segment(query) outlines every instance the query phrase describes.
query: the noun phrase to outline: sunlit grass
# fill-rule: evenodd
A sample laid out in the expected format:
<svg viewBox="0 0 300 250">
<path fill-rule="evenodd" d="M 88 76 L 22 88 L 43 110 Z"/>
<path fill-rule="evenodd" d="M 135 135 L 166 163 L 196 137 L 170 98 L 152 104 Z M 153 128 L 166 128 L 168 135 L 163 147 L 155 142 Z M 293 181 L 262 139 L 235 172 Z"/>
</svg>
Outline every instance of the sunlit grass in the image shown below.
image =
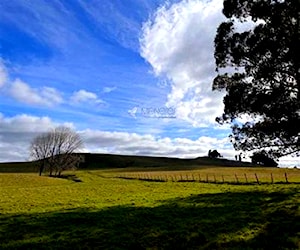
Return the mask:
<svg viewBox="0 0 300 250">
<path fill-rule="evenodd" d="M 106 176 L 115 176 L 142 179 L 170 181 L 195 181 L 225 183 L 245 183 L 243 184 L 252 183 L 300 183 L 300 170 L 296 169 L 272 168 L 268 168 L 226 167 L 200 167 L 196 168 L 188 168 L 187 170 L 166 168 L 135 168 L 111 171 L 106 171 Z"/>
<path fill-rule="evenodd" d="M 164 249 L 236 249 L 278 247 L 296 250 L 299 246 L 300 216 L 300 189 L 298 184 L 289 184 L 237 185 L 191 182 L 151 182 L 136 180 L 129 180 L 118 178 L 121 174 L 138 174 L 136 170 L 120 169 L 122 170 L 108 170 L 80 171 L 65 174 L 75 174 L 81 182 L 44 176 L 40 177 L 36 174 L 0 174 L 0 249 L 41 249 L 45 248 L 66 249 L 90 248 L 95 249 Z M 219 172 L 225 174 L 226 168 L 201 170 L 211 174 Z M 167 172 L 151 172 L 151 174 L 172 174 Z M 246 169 L 234 169 L 234 173 L 243 172 Z M 176 174 L 187 174 L 178 170 Z M 260 174 L 269 171 L 262 169 Z M 247 170 L 249 174 L 253 170 Z"/>
</svg>

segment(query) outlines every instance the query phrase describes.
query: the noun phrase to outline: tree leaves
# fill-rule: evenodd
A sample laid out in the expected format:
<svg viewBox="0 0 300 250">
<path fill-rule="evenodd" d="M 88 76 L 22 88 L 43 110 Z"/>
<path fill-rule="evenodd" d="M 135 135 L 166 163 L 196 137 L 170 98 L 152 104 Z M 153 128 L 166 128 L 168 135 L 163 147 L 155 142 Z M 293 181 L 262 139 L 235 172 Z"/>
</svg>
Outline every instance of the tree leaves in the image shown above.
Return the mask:
<svg viewBox="0 0 300 250">
<path fill-rule="evenodd" d="M 224 98 L 224 114 L 216 119 L 220 124 L 228 122 L 233 123 L 231 139 L 236 149 L 243 150 L 259 150 L 264 148 L 277 157 L 288 154 L 300 154 L 300 89 L 300 56 L 298 50 L 300 42 L 300 1 L 286 0 L 259 0 L 255 1 L 237 0 L 225 0 L 223 12 L 228 19 L 219 26 L 215 40 L 215 57 L 218 75 L 213 82 L 213 90 L 226 90 L 227 94 Z M 254 22 L 259 21 L 254 27 L 244 31 L 238 31 L 236 27 L 238 22 L 242 23 L 250 21 Z M 254 117 L 259 116 L 259 120 L 246 123 L 236 122 L 236 120 L 246 114 Z"/>
</svg>

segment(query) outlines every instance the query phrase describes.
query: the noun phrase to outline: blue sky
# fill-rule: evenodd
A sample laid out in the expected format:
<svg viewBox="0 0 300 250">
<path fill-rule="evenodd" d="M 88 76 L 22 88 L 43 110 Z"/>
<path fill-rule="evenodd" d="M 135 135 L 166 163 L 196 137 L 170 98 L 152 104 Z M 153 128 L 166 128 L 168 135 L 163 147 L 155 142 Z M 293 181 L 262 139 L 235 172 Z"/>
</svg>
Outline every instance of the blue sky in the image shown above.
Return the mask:
<svg viewBox="0 0 300 250">
<path fill-rule="evenodd" d="M 0 161 L 15 161 L 28 159 L 28 144 L 35 134 L 63 124 L 72 127 L 81 134 L 85 142 L 85 151 L 126 154 L 171 156 L 176 157 L 195 157 L 205 155 L 209 149 L 216 148 L 226 157 L 233 158 L 236 153 L 228 141 L 229 127 L 222 127 L 214 122 L 215 117 L 222 113 L 222 100 L 224 93 L 210 91 L 214 75 L 213 41 L 218 24 L 223 21 L 221 0 L 204 1 L 200 0 L 167 1 L 159 0 L 115 0 L 111 1 L 99 0 L 55 0 L 49 1 L 1 0 L 0 8 Z"/>
</svg>

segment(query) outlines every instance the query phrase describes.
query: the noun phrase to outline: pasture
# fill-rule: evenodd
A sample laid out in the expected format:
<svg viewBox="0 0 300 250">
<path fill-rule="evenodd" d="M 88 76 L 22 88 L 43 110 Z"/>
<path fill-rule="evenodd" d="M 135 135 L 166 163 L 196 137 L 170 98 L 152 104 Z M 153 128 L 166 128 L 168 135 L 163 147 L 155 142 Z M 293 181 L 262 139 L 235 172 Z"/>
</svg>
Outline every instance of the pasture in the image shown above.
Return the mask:
<svg viewBox="0 0 300 250">
<path fill-rule="evenodd" d="M 0 173 L 0 249 L 300 249 L 300 184 L 300 170 L 289 170 L 254 168 L 218 168 L 210 167 L 198 169 L 192 167 L 188 170 L 163 168 L 87 170 L 66 173 L 68 178 L 52 178 L 45 176 L 40 177 L 35 173 Z M 283 178 L 271 184 L 270 175 L 281 177 L 286 171 L 290 182 L 286 184 Z M 245 173 L 249 175 L 249 183 L 235 183 L 235 175 L 241 178 Z M 213 176 L 223 176 L 233 176 L 232 181 L 222 183 L 220 178 L 215 184 Z M 213 177 L 210 183 L 196 181 L 199 175 Z M 258 184 L 250 178 L 254 170 L 263 181 Z M 180 181 L 180 176 L 191 176 L 185 181 Z M 139 180 L 143 176 L 151 177 L 151 180 Z"/>
</svg>

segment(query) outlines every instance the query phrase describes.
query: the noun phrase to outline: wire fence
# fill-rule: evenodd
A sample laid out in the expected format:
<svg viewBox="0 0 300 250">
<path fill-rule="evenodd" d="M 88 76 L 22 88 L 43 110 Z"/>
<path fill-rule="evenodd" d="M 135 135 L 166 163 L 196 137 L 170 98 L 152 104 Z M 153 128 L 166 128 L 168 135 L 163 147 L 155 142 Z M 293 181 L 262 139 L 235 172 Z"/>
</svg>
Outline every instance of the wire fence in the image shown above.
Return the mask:
<svg viewBox="0 0 300 250">
<path fill-rule="evenodd" d="M 230 184 L 293 184 L 300 184 L 300 174 L 289 174 L 287 172 L 283 173 L 253 173 L 217 174 L 205 174 L 201 173 L 185 174 L 168 174 L 136 173 L 129 173 L 123 174 L 118 176 L 118 178 L 135 180 L 147 181 L 162 182 L 192 182 L 207 183 Z"/>
</svg>

